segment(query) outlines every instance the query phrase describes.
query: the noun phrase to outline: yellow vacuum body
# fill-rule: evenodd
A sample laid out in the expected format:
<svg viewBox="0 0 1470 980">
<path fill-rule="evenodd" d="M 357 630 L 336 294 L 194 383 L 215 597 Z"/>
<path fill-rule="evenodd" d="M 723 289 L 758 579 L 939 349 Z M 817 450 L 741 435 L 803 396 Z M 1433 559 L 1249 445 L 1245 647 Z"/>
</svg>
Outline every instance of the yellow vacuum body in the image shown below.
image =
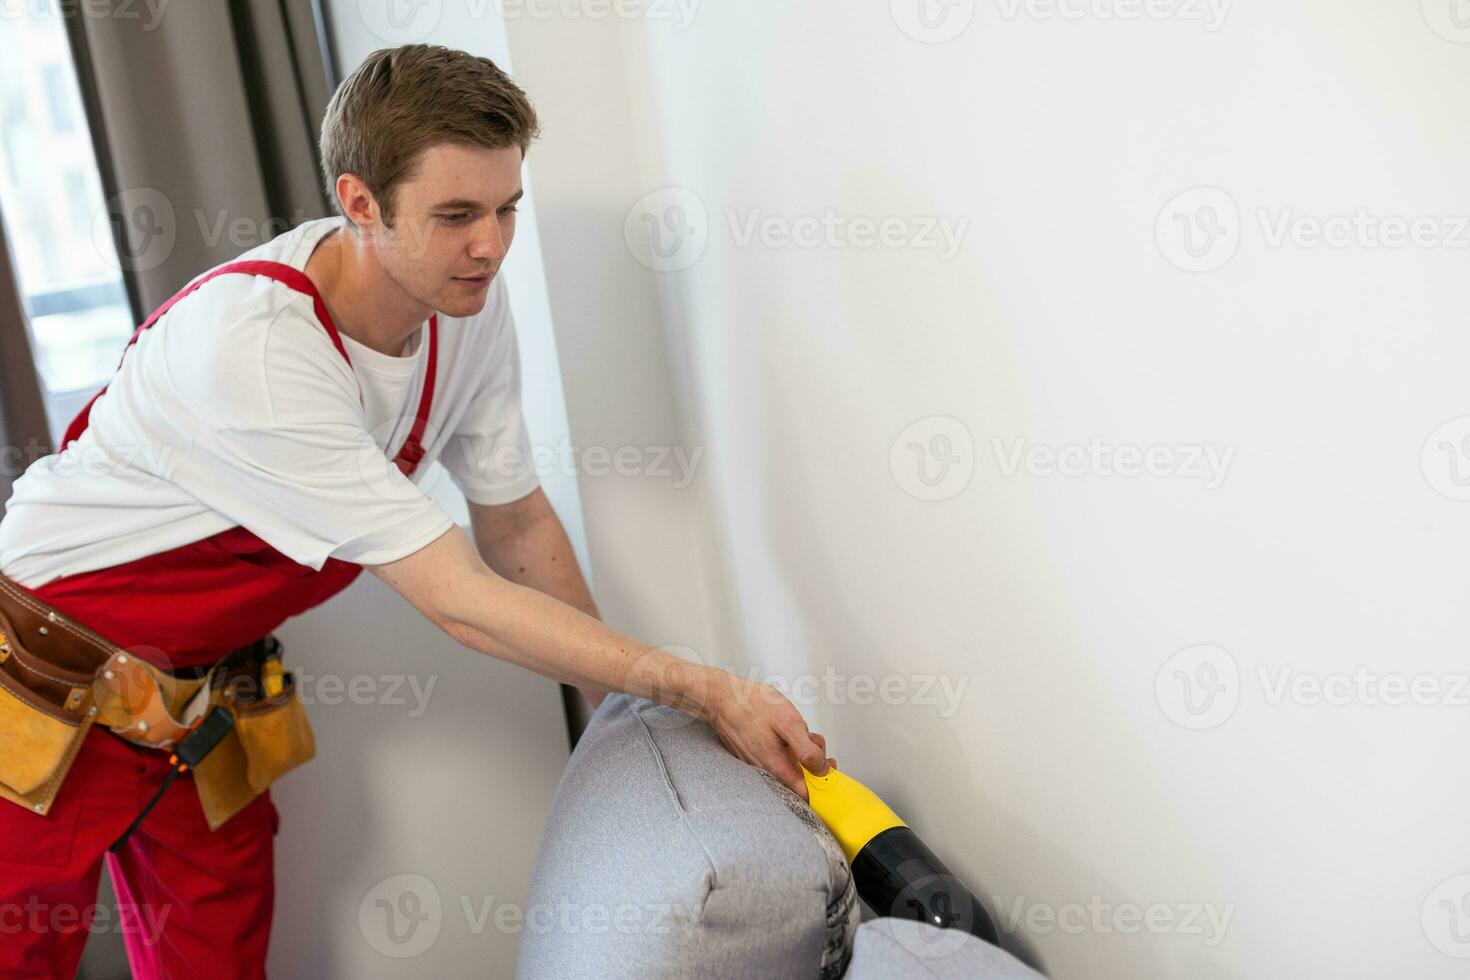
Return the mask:
<svg viewBox="0 0 1470 980">
<path fill-rule="evenodd" d="M 802 767 L 811 806 L 832 832 L 851 865 L 857 893 L 877 915 L 921 920 L 942 928 L 958 928 L 998 946 L 998 933 L 984 908 L 963 883 L 953 875 L 913 831 L 882 799 L 860 782 L 830 766 L 826 774 L 818 776 Z"/>
</svg>

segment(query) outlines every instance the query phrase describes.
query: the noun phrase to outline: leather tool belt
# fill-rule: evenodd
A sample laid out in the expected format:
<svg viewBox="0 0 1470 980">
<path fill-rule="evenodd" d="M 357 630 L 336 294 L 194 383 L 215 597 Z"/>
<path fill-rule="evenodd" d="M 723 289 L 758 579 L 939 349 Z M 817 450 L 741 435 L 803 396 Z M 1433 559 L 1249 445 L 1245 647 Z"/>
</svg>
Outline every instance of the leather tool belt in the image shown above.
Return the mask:
<svg viewBox="0 0 1470 980">
<path fill-rule="evenodd" d="M 232 731 L 191 770 L 210 829 L 217 829 L 281 776 L 315 756 L 315 742 L 292 675 L 280 669 L 280 643 L 271 635 L 231 653 L 196 677 L 177 675 L 154 666 L 42 602 L 0 574 L 0 797 L 42 815 L 48 812 L 93 723 L 102 723 L 122 738 L 144 747 L 169 752 L 216 706 L 228 711 L 235 721 Z"/>
</svg>

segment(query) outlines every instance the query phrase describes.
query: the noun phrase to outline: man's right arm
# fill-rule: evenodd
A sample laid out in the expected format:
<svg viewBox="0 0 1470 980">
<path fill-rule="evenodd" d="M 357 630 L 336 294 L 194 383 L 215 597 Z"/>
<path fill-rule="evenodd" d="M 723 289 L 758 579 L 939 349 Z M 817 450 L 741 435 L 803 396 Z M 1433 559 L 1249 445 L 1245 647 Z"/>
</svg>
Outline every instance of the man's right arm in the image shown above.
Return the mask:
<svg viewBox="0 0 1470 980">
<path fill-rule="evenodd" d="M 805 781 L 791 754 L 814 773 L 826 772 L 825 742 L 810 732 L 799 711 L 772 686 L 751 683 L 722 670 L 692 663 L 620 634 L 593 617 L 539 591 L 508 581 L 487 566 L 463 531 L 455 526 L 415 553 L 387 564 L 367 566 L 459 644 L 529 669 L 554 680 L 589 690 L 619 691 L 661 703 L 709 723 L 732 754 L 771 773 L 806 799 Z"/>
</svg>

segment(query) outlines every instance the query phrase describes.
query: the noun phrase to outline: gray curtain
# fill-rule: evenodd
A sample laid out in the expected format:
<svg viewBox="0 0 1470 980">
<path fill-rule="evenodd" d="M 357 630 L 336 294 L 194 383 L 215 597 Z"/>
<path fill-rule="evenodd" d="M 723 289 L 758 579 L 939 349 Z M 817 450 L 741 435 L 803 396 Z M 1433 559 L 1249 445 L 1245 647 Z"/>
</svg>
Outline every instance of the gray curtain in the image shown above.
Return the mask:
<svg viewBox="0 0 1470 980">
<path fill-rule="evenodd" d="M 61 0 L 130 299 L 139 321 L 194 276 L 303 221 L 331 213 L 320 182 L 317 143 L 320 121 L 333 88 L 317 9 L 313 0 L 188 0 L 163 4 L 156 19 L 136 0 L 107 0 L 115 16 L 98 16 L 97 0 Z"/>
<path fill-rule="evenodd" d="M 14 481 L 31 461 L 48 454 L 54 449 L 50 439 L 42 388 L 26 323 L 24 306 L 4 233 L 4 216 L 0 214 L 0 439 L 3 443 L 3 452 L 0 456 L 0 501 L 9 499 Z"/>
</svg>

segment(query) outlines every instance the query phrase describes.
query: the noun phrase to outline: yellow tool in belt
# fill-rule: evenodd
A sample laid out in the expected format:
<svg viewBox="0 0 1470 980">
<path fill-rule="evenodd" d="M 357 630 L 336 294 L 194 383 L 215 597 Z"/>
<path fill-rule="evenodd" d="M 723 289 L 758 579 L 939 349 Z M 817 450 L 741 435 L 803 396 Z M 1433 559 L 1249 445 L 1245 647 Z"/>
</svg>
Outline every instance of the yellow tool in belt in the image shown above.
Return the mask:
<svg viewBox="0 0 1470 980">
<path fill-rule="evenodd" d="M 265 697 L 269 700 L 277 698 L 284 689 L 284 670 L 280 657 L 272 657 L 264 662 L 262 666 L 262 679 Z"/>
</svg>

